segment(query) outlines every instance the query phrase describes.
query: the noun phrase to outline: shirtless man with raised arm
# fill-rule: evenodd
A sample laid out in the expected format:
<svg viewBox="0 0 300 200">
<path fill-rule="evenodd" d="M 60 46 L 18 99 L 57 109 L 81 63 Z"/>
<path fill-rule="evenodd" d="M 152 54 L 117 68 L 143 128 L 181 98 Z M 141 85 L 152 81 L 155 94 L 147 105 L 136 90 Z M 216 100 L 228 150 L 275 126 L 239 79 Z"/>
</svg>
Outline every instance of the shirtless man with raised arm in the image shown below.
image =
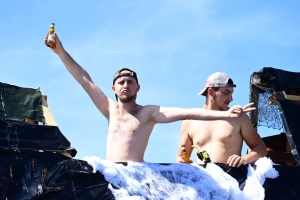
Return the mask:
<svg viewBox="0 0 300 200">
<path fill-rule="evenodd" d="M 80 83 L 101 113 L 105 116 L 108 121 L 106 159 L 115 162 L 123 162 L 132 161 L 139 162 L 144 161 L 144 155 L 150 135 L 156 123 L 167 123 L 179 120 L 190 119 L 208 120 L 219 119 L 238 118 L 245 112 L 251 111 L 256 108 L 251 108 L 252 103 L 245 106 L 235 106 L 226 112 L 220 111 L 211 111 L 206 109 L 196 108 L 191 109 L 173 108 L 169 108 L 153 105 L 148 105 L 144 106 L 136 104 L 136 95 L 140 88 L 136 73 L 128 68 L 124 68 L 116 72 L 113 78 L 113 84 L 112 89 L 115 94 L 118 101 L 117 103 L 105 95 L 102 91 L 92 80 L 86 70 L 76 63 L 63 47 L 55 32 L 55 36 L 56 43 L 55 48 L 50 48 L 57 54 L 73 77 Z"/>
<path fill-rule="evenodd" d="M 200 147 L 199 151 L 205 150 L 209 155 L 212 162 L 227 164 L 231 167 L 237 167 L 248 164 L 253 163 L 258 159 L 267 155 L 266 147 L 262 139 L 253 127 L 249 118 L 245 113 L 239 118 L 234 118 L 222 120 L 184 120 L 181 129 L 181 138 L 176 160 L 178 162 L 184 162 L 181 155 L 182 155 L 181 145 L 186 145 L 186 150 L 188 155 L 191 155 L 193 150 L 192 145 L 196 145 Z M 207 78 L 204 89 L 198 94 L 201 95 L 206 96 L 206 101 L 203 108 L 207 110 L 216 110 L 224 112 L 228 110 L 229 103 L 233 100 L 232 95 L 235 85 L 232 80 L 228 75 L 221 72 L 216 72 Z M 241 153 L 243 141 L 248 145 L 252 152 L 242 157 Z M 197 164 L 203 164 L 203 163 L 197 156 Z"/>
</svg>

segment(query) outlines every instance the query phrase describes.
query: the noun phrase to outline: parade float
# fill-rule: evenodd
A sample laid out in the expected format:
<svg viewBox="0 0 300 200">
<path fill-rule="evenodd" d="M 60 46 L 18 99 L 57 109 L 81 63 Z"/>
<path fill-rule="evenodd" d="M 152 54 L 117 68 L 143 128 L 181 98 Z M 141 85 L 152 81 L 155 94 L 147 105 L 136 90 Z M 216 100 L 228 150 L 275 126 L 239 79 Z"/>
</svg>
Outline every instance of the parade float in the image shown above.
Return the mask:
<svg viewBox="0 0 300 200">
<path fill-rule="evenodd" d="M 47 103 L 47 98 L 40 89 L 26 88 L 0 82 L 0 147 L 1 157 L 0 172 L 1 176 L 0 185 L 0 200 L 10 200 L 41 199 L 45 200 L 70 199 L 108 199 L 246 199 L 256 194 L 259 199 L 300 199 L 300 125 L 298 116 L 300 112 L 300 73 L 286 71 L 269 67 L 253 73 L 250 77 L 250 102 L 254 102 L 258 110 L 250 112 L 250 118 L 254 126 L 261 135 L 259 126 L 266 126 L 274 129 L 274 135 L 263 138 L 268 150 L 267 162 L 260 162 L 255 165 L 231 169 L 225 172 L 215 165 L 208 165 L 205 169 L 195 164 L 190 165 L 178 163 L 132 163 L 114 163 L 94 157 L 87 157 L 83 160 L 75 159 L 77 151 L 59 129 Z M 264 171 L 264 166 L 271 164 L 268 169 Z M 273 177 L 269 172 L 276 173 Z M 239 187 L 244 183 L 243 188 Z"/>
</svg>

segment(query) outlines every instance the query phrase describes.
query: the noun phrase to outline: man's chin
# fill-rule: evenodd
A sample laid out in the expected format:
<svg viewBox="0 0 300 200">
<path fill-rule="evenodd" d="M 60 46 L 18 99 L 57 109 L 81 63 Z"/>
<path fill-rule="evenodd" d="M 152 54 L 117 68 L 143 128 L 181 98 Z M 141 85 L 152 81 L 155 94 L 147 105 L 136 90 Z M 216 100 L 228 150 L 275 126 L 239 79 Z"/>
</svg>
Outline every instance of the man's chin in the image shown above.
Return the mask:
<svg viewBox="0 0 300 200">
<path fill-rule="evenodd" d="M 126 97 L 119 97 L 119 100 L 123 103 L 127 103 L 132 101 L 135 100 L 136 96 L 130 96 Z"/>
<path fill-rule="evenodd" d="M 224 106 L 226 107 L 220 107 L 220 110 L 223 111 L 227 111 L 229 108 L 229 106 Z"/>
</svg>

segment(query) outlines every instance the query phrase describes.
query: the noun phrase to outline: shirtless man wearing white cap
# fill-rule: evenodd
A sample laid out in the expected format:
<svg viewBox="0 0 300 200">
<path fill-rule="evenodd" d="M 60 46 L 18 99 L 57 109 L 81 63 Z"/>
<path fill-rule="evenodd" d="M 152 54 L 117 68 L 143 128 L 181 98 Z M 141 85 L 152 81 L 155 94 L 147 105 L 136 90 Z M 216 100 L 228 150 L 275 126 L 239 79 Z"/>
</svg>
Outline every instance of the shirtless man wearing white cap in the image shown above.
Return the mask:
<svg viewBox="0 0 300 200">
<path fill-rule="evenodd" d="M 201 151 L 205 150 L 209 154 L 211 162 L 222 163 L 231 167 L 239 167 L 239 166 L 253 163 L 258 159 L 267 155 L 266 147 L 263 141 L 257 132 L 253 127 L 249 118 L 245 113 L 240 118 L 221 120 L 184 120 L 181 129 L 181 138 L 176 160 L 178 162 L 183 162 L 181 145 L 185 145 L 187 154 L 190 156 L 193 150 L 192 145 L 197 145 L 198 147 L 197 151 Z M 206 96 L 206 101 L 203 108 L 207 110 L 226 111 L 229 109 L 229 103 L 233 100 L 232 95 L 236 86 L 227 74 L 220 72 L 216 72 L 209 76 L 202 91 L 198 95 Z M 244 140 L 252 152 L 242 157 L 241 153 L 243 142 Z M 197 164 L 203 164 L 203 163 L 197 156 Z"/>
</svg>

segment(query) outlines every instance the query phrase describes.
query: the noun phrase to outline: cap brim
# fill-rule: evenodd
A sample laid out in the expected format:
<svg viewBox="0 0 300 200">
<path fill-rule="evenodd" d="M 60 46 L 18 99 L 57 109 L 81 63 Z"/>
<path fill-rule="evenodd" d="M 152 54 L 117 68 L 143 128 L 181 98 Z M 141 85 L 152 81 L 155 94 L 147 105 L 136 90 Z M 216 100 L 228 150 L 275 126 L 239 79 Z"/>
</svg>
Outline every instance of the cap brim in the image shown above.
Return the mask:
<svg viewBox="0 0 300 200">
<path fill-rule="evenodd" d="M 206 86 L 203 90 L 198 93 L 198 97 L 199 96 L 201 95 L 206 96 L 205 93 L 206 95 L 207 88 Z"/>
</svg>

